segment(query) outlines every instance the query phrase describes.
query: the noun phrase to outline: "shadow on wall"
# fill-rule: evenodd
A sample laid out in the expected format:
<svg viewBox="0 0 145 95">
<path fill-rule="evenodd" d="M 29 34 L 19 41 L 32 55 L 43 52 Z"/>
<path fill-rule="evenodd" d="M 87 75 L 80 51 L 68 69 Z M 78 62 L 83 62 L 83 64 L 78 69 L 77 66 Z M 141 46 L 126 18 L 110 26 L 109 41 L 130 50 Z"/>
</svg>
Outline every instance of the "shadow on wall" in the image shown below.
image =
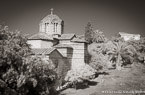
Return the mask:
<svg viewBox="0 0 145 95">
<path fill-rule="evenodd" d="M 68 48 L 67 53 L 67 57 L 63 57 L 62 59 L 58 59 L 58 68 L 57 73 L 60 75 L 59 84 L 61 87 L 64 83 L 64 81 L 63 81 L 67 73 L 71 68 L 72 59 L 73 49 L 72 48 Z"/>
<path fill-rule="evenodd" d="M 84 60 L 85 62 L 85 63 L 89 64 L 89 63 L 91 59 L 91 55 L 89 55 L 88 50 L 88 44 L 85 44 L 84 52 L 85 56 Z"/>
<path fill-rule="evenodd" d="M 66 61 L 67 59 L 67 63 L 69 66 L 69 71 L 71 69 L 72 65 L 72 60 L 73 52 L 73 48 L 68 48 L 67 51 L 67 56 Z"/>
</svg>

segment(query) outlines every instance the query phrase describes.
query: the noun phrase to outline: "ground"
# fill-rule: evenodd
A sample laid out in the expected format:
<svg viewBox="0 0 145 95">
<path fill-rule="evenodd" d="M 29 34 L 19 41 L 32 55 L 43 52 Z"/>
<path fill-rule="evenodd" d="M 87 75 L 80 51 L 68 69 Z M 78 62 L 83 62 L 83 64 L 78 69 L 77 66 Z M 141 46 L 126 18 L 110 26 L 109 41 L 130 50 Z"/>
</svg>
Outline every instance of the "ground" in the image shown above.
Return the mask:
<svg viewBox="0 0 145 95">
<path fill-rule="evenodd" d="M 76 90 L 71 88 L 65 90 L 60 93 L 60 95 L 145 95 L 145 65 L 140 64 L 136 64 L 130 68 L 125 68 L 120 71 L 114 70 L 107 70 L 106 73 L 102 74 L 101 74 L 96 78 L 92 80 L 91 80 L 88 87 L 82 87 Z M 111 91 L 113 92 L 108 92 Z M 140 92 L 137 92 L 138 91 Z"/>
</svg>

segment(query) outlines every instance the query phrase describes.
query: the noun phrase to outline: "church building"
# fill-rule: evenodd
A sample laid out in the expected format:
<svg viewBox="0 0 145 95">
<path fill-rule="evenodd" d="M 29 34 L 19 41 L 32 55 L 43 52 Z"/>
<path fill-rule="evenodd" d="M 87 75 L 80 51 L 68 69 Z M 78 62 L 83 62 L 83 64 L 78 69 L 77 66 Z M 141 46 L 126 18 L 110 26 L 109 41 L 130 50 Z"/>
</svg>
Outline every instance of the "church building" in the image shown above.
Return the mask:
<svg viewBox="0 0 145 95">
<path fill-rule="evenodd" d="M 84 35 L 77 35 L 73 33 L 69 34 L 66 34 L 67 31 L 66 30 L 64 34 L 64 21 L 57 16 L 58 15 L 53 14 L 53 9 L 51 9 L 51 14 L 48 15 L 41 20 L 39 24 L 39 32 L 33 35 L 28 38 L 28 42 L 31 46 L 33 53 L 37 55 L 39 54 L 41 56 L 45 56 L 47 55 L 48 59 L 51 55 L 52 56 L 51 54 L 54 54 L 54 53 L 52 53 L 54 50 L 56 55 L 53 55 L 53 56 L 53 60 L 58 60 L 58 64 L 62 64 L 62 62 L 64 62 L 64 64 L 66 64 L 70 66 L 70 69 L 76 69 L 83 65 L 85 65 L 85 63 L 88 63 L 87 43 L 85 40 Z M 59 59 L 61 59 L 61 62 L 59 62 Z M 51 52 L 48 52 L 46 51 L 50 51 L 51 49 Z M 62 61 L 63 59 L 64 61 Z"/>
</svg>

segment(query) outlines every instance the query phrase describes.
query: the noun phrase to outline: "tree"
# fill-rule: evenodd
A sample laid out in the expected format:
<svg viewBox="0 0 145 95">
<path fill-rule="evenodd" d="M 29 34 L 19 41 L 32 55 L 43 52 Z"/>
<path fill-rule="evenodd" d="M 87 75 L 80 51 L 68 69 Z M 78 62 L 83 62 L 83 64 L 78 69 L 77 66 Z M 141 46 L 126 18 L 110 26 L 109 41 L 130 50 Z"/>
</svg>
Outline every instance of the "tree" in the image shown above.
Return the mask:
<svg viewBox="0 0 145 95">
<path fill-rule="evenodd" d="M 128 41 L 128 44 L 132 45 L 136 50 L 137 52 L 137 58 L 136 56 L 137 61 L 142 62 L 144 62 L 145 58 L 144 60 L 145 52 L 145 38 L 141 38 L 140 40 L 132 40 Z"/>
<path fill-rule="evenodd" d="M 93 43 L 89 45 L 88 48 L 88 52 L 91 56 L 91 60 L 89 64 L 89 65 L 98 71 L 106 68 L 107 64 L 109 61 L 108 60 L 108 56 L 103 54 L 104 50 L 104 43 Z"/>
<path fill-rule="evenodd" d="M 106 40 L 104 35 L 102 34 L 104 33 L 98 30 L 97 30 L 93 31 L 92 43 L 93 42 L 98 43 L 102 43 L 106 41 L 104 40 Z"/>
<path fill-rule="evenodd" d="M 90 22 L 88 22 L 87 26 L 85 28 L 85 39 L 90 45 L 92 43 L 93 31 L 92 26 Z"/>
<path fill-rule="evenodd" d="M 110 55 L 111 55 L 111 60 L 115 61 L 116 63 L 116 68 L 117 70 L 121 70 L 121 66 L 124 65 L 122 64 L 128 61 L 131 63 L 133 62 L 133 59 L 136 54 L 136 50 L 132 45 L 128 45 L 127 42 L 120 40 L 115 41 L 117 40 L 113 41 L 114 47 L 115 45 L 114 49 L 110 49 L 113 51 L 107 51 L 107 54 Z"/>
<path fill-rule="evenodd" d="M 57 79 L 56 73 L 52 70 L 49 69 L 49 66 L 42 61 L 41 58 L 33 57 L 32 59 L 31 54 L 31 49 L 27 43 L 27 38 L 19 34 L 21 33 L 17 32 L 12 32 L 8 30 L 8 27 L 6 27 L 0 29 L 0 94 L 5 95 L 15 95 L 19 94 L 24 95 L 52 95 L 50 94 L 54 95 L 55 94 L 51 92 L 56 92 L 53 90 L 53 86 L 52 86 L 55 82 L 56 77 Z"/>
<path fill-rule="evenodd" d="M 82 84 L 86 84 L 84 83 L 87 82 L 91 79 L 95 78 L 95 75 L 97 71 L 87 64 L 82 66 L 81 67 L 81 68 L 74 70 L 69 70 L 67 73 L 66 78 L 65 76 L 65 81 L 67 81 L 67 84 L 71 86 L 75 86 L 73 87 L 77 88 L 77 84 L 85 86 Z"/>
<path fill-rule="evenodd" d="M 107 67 L 109 60 L 108 62 L 108 57 L 102 54 L 100 54 L 92 57 L 90 62 L 89 65 L 94 68 L 94 69 L 98 71 L 103 70 L 105 70 Z"/>
<path fill-rule="evenodd" d="M 21 72 L 21 73 L 18 78 L 17 81 L 18 92 L 23 94 L 24 95 L 55 95 L 56 93 L 54 88 L 52 87 L 56 84 L 55 83 L 57 76 L 55 72 L 50 69 L 48 68 L 50 68 L 48 64 L 44 64 L 43 60 L 41 58 L 37 57 L 31 58 L 32 57 L 28 58 L 27 57 L 27 61 L 26 59 L 23 66 L 23 71 L 25 72 Z M 51 93 L 49 92 L 52 91 Z"/>
</svg>

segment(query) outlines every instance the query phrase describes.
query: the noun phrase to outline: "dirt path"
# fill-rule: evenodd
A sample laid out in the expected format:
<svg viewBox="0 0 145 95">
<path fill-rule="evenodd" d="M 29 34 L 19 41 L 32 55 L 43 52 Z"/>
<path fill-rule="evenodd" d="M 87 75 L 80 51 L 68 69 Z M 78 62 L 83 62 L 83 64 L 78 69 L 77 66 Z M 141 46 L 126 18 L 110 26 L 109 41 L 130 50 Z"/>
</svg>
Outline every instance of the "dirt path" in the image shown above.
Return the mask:
<svg viewBox="0 0 145 95">
<path fill-rule="evenodd" d="M 99 75 L 96 79 L 90 80 L 92 81 L 89 86 L 90 87 L 85 88 L 85 87 L 80 89 L 74 90 L 76 89 L 70 89 L 70 88 L 66 90 L 62 91 L 60 95 L 145 95 L 145 66 L 141 65 L 136 65 L 132 68 L 126 68 L 121 71 L 111 70 L 108 71 L 108 75 Z M 141 91 L 137 93 L 136 91 Z"/>
</svg>

